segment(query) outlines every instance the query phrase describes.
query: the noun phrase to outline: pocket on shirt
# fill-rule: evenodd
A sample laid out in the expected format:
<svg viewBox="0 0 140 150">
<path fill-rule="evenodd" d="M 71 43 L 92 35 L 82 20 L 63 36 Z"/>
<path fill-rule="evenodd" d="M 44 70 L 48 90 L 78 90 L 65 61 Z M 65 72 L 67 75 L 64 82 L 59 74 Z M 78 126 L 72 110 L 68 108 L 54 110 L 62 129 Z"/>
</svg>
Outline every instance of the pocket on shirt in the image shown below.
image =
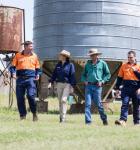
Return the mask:
<svg viewBox="0 0 140 150">
<path fill-rule="evenodd" d="M 98 71 L 102 71 L 103 69 L 103 67 L 99 66 L 97 68 Z"/>
<path fill-rule="evenodd" d="M 93 69 L 89 68 L 88 71 L 87 76 L 89 76 L 93 73 Z"/>
<path fill-rule="evenodd" d="M 32 58 L 29 60 L 31 64 L 35 66 L 35 59 Z"/>
<path fill-rule="evenodd" d="M 24 63 L 25 61 L 25 59 L 19 59 L 18 62 L 20 64 Z"/>
</svg>

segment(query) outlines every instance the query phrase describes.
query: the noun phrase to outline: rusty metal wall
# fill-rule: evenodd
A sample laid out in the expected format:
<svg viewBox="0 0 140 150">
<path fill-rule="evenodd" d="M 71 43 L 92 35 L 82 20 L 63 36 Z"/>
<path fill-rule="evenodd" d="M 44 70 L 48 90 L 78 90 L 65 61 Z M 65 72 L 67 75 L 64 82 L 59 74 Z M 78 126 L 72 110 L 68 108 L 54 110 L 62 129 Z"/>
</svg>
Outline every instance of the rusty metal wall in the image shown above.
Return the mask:
<svg viewBox="0 0 140 150">
<path fill-rule="evenodd" d="M 17 8 L 13 7 L 4 6 L 0 6 L 0 53 L 5 53 L 16 52 L 20 50 L 21 48 L 21 44 L 23 40 L 24 22 L 23 20 L 24 16 L 24 10 L 22 9 Z"/>
</svg>

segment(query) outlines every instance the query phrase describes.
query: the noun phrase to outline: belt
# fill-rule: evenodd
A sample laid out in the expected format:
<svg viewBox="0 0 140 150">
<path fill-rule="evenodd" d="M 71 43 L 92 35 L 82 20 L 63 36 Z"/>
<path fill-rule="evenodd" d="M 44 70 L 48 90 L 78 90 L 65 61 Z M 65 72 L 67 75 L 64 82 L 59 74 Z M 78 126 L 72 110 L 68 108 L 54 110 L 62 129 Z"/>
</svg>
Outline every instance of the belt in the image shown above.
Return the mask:
<svg viewBox="0 0 140 150">
<path fill-rule="evenodd" d="M 138 81 L 132 81 L 134 80 L 129 81 L 125 80 L 123 82 L 124 86 L 130 86 L 128 87 L 133 86 L 137 86 L 138 85 Z"/>
<path fill-rule="evenodd" d="M 98 82 L 88 82 L 89 85 L 98 85 Z"/>
<path fill-rule="evenodd" d="M 22 76 L 18 76 L 18 78 L 27 79 L 31 78 L 32 77 Z"/>
</svg>

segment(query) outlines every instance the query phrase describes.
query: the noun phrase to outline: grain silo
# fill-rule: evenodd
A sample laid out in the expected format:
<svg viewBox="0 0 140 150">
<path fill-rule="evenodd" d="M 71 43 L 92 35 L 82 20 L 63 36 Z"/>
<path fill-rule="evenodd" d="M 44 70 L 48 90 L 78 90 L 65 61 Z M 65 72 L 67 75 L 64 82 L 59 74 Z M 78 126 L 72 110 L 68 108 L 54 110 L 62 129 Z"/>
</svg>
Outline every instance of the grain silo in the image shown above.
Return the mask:
<svg viewBox="0 0 140 150">
<path fill-rule="evenodd" d="M 48 75 L 50 75 L 59 51 L 63 49 L 66 49 L 70 51 L 77 68 L 77 79 L 80 80 L 80 76 L 83 64 L 87 59 L 87 53 L 90 47 L 98 48 L 103 54 L 102 57 L 107 60 L 108 64 L 110 65 L 112 76 L 110 83 L 104 88 L 104 92 L 103 96 L 105 97 L 106 93 L 110 90 L 112 84 L 113 84 L 117 74 L 117 71 L 120 65 L 122 60 L 126 59 L 126 53 L 132 49 L 136 50 L 138 56 L 138 60 L 140 60 L 140 1 L 138 0 L 75 0 L 35 0 L 34 9 L 34 37 L 35 49 L 43 62 L 44 60 L 44 71 Z M 79 87 L 77 87 L 78 94 L 82 97 L 82 88 L 79 82 Z"/>
</svg>

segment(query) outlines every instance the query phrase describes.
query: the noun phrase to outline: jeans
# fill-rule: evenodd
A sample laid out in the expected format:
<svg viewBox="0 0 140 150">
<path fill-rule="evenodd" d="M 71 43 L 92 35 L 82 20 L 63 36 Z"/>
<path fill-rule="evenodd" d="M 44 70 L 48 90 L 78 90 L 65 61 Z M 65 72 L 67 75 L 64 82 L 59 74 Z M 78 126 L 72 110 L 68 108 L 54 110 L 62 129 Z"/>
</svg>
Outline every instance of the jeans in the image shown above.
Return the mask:
<svg viewBox="0 0 140 150">
<path fill-rule="evenodd" d="M 101 101 L 102 87 L 99 87 L 95 85 L 87 85 L 85 88 L 85 123 L 91 123 L 91 112 L 90 108 L 91 110 L 91 104 L 93 100 L 94 103 L 98 108 L 99 113 L 102 120 L 102 121 L 106 121 L 107 120 L 107 116 L 104 111 L 103 105 L 102 105 Z"/>
<path fill-rule="evenodd" d="M 26 116 L 27 113 L 25 103 L 25 94 L 27 94 L 27 96 L 31 112 L 34 113 L 36 113 L 36 104 L 35 100 L 36 92 L 36 87 L 35 83 L 34 78 L 22 79 L 24 78 L 18 78 L 16 82 L 16 90 L 17 104 L 20 116 L 23 117 L 21 116 Z"/>
<path fill-rule="evenodd" d="M 133 87 L 123 87 L 121 92 L 121 96 L 122 102 L 121 111 L 120 120 L 122 120 L 127 121 L 128 111 L 130 98 L 132 99 L 133 107 L 133 118 L 134 124 L 139 124 L 140 122 L 140 114 L 139 105 L 139 101 L 136 95 L 136 92 L 137 88 L 132 86 Z"/>
</svg>

